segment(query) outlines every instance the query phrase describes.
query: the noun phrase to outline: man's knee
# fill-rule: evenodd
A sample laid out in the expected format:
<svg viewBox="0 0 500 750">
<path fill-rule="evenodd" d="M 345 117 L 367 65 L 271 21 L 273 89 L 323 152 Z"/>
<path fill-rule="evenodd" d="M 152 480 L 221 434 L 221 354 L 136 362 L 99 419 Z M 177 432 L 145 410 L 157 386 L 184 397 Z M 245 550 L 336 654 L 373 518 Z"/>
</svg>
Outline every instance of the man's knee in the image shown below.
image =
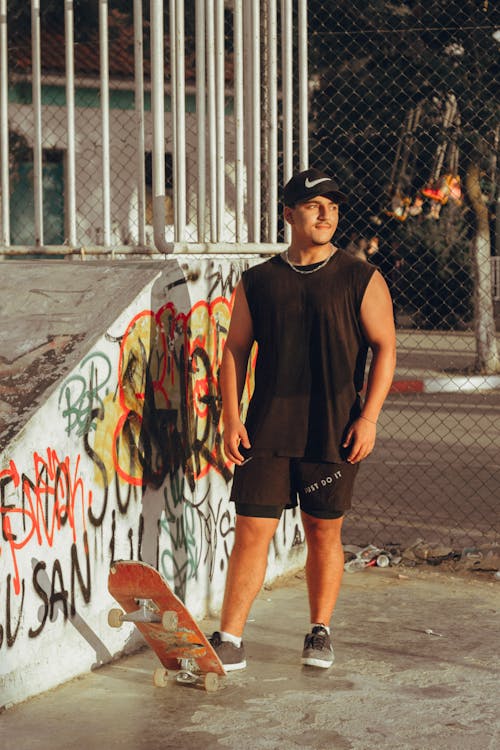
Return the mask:
<svg viewBox="0 0 500 750">
<path fill-rule="evenodd" d="M 302 513 L 302 520 L 306 537 L 309 541 L 313 540 L 318 543 L 324 542 L 329 543 L 340 541 L 343 519 L 343 517 L 328 519 L 317 518 L 306 513 Z"/>
<path fill-rule="evenodd" d="M 235 538 L 235 545 L 246 547 L 252 545 L 256 547 L 269 545 L 270 542 L 279 524 L 279 520 L 272 518 L 251 517 L 236 515 Z"/>
</svg>

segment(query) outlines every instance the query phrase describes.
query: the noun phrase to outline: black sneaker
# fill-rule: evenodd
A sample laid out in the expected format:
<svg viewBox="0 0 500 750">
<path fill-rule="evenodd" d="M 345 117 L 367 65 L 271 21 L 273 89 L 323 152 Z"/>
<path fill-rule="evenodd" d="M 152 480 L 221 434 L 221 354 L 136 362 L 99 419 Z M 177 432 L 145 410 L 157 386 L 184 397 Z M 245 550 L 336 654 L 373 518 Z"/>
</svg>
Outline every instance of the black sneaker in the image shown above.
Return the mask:
<svg viewBox="0 0 500 750">
<path fill-rule="evenodd" d="M 217 630 L 208 639 L 213 648 L 223 665 L 226 672 L 244 669 L 247 667 L 243 642 L 239 648 L 230 642 L 222 641 L 220 634 Z"/>
<path fill-rule="evenodd" d="M 305 635 L 304 646 L 301 662 L 304 665 L 325 668 L 330 667 L 334 661 L 334 654 L 329 634 L 325 627 L 320 625 L 314 627 L 311 633 Z"/>
</svg>

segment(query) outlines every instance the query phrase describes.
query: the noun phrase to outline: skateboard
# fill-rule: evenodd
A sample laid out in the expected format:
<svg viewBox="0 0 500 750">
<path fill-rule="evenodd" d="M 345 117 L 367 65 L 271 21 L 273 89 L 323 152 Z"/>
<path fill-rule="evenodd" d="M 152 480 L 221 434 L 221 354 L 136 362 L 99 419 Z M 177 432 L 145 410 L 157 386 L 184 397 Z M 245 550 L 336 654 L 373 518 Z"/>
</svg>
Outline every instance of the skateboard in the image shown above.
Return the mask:
<svg viewBox="0 0 500 750">
<path fill-rule="evenodd" d="M 202 685 L 208 693 L 216 691 L 220 685 L 219 677 L 226 675 L 223 666 L 211 645 L 181 600 L 174 594 L 158 571 L 149 565 L 138 561 L 115 561 L 111 567 L 108 580 L 109 592 L 123 609 L 110 609 L 107 623 L 112 627 L 119 627 L 125 622 L 132 622 L 140 631 L 148 645 L 154 650 L 162 665 L 153 672 L 153 683 L 159 687 L 166 687 L 169 670 L 176 672 L 176 680 L 181 683 Z"/>
</svg>

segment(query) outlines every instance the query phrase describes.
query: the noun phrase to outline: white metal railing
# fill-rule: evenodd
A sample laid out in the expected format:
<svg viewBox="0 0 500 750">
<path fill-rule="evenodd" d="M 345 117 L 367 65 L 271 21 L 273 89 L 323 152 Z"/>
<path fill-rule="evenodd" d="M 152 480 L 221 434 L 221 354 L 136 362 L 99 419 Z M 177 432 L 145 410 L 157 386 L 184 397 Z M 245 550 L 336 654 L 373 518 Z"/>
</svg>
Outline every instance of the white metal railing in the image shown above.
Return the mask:
<svg viewBox="0 0 500 750">
<path fill-rule="evenodd" d="M 5 246 L 10 243 L 9 185 L 9 137 L 8 114 L 8 63 L 7 14 L 7 0 L 0 0 L 0 201 L 1 205 L 0 228 L 0 244 Z"/>
<path fill-rule="evenodd" d="M 55 253 L 67 254 L 84 247 L 97 253 L 148 250 L 144 161 L 148 123 L 152 157 L 152 234 L 157 252 L 275 251 L 278 237 L 278 192 L 297 166 L 308 167 L 307 0 L 297 0 L 295 17 L 293 0 L 232 0 L 195 0 L 196 43 L 196 147 L 196 177 L 188 187 L 185 46 L 185 0 L 168 0 L 168 15 L 165 0 L 150 0 L 151 86 L 144 79 L 142 2 L 132 0 L 134 35 L 134 78 L 129 87 L 134 93 L 135 160 L 134 181 L 134 239 L 125 248 L 114 235 L 117 210 L 121 200 L 113 175 L 116 155 L 111 143 L 116 136 L 110 97 L 114 82 L 110 75 L 109 42 L 110 0 L 98 0 L 99 76 L 95 83 L 100 99 L 100 123 L 93 135 L 101 166 L 91 174 L 100 201 L 97 209 L 99 228 L 93 241 L 85 230 L 90 221 L 80 194 L 78 162 L 81 132 L 74 94 L 80 84 L 75 75 L 74 0 L 64 0 L 65 70 L 59 72 L 65 91 L 64 132 L 57 147 L 64 151 L 65 240 L 61 247 L 45 243 L 43 170 L 45 137 L 52 115 L 43 99 L 44 76 L 42 62 L 41 0 L 31 0 L 31 77 L 32 102 L 23 104 L 27 117 L 19 115 L 23 122 L 33 122 L 27 140 L 33 154 L 33 237 L 31 245 L 11 246 L 9 163 L 9 120 L 8 17 L 7 0 L 0 0 L 0 182 L 1 188 L 0 243 L 2 254 Z M 233 81 L 225 88 L 226 44 L 223 15 L 228 8 L 233 11 Z M 172 153 L 174 223 L 173 232 L 166 227 L 165 148 Z M 188 190 L 195 195 L 196 206 L 187 217 Z M 278 167 L 278 141 L 281 132 L 283 147 L 283 167 Z M 145 93 L 151 92 L 151 115 L 145 108 Z M 294 164 L 294 138 L 298 142 L 299 164 Z M 298 78 L 298 102 L 294 102 L 294 78 Z M 281 91 L 278 87 L 278 61 L 281 54 Z M 170 86 L 165 86 L 165 68 L 170 71 Z M 298 112 L 298 135 L 294 130 L 294 112 Z M 234 105 L 232 114 L 225 113 L 228 100 Z M 171 95 L 170 110 L 165 107 L 166 93 Z M 294 39 L 298 49 L 297 60 L 293 56 Z M 165 17 L 169 26 L 165 37 Z"/>
<path fill-rule="evenodd" d="M 235 249 L 245 243 L 244 230 L 247 230 L 246 244 L 262 251 L 275 250 L 277 239 L 278 184 L 285 182 L 293 172 L 294 109 L 293 104 L 293 0 L 281 0 L 281 38 L 278 37 L 277 0 L 247 3 L 240 0 L 233 0 L 234 40 L 234 74 L 233 87 L 234 127 Z M 224 72 L 225 49 L 223 0 L 196 2 L 197 46 L 198 209 L 197 243 L 189 245 L 185 235 L 185 215 L 176 215 L 174 249 L 193 250 L 220 249 L 223 238 L 226 192 L 225 95 Z M 182 104 L 184 87 L 184 59 L 182 3 L 170 0 L 171 74 L 175 116 L 173 125 L 174 183 L 174 204 L 185 206 L 185 122 Z M 307 1 L 299 0 L 298 30 L 299 42 L 299 97 L 298 106 L 300 127 L 299 164 L 304 169 L 308 163 Z M 160 250 L 169 251 L 172 247 L 164 240 L 162 184 L 159 175 L 155 183 L 153 207 L 155 214 L 155 244 Z M 277 104 L 279 100 L 277 54 L 281 46 L 283 77 L 282 91 L 284 162 L 282 174 L 278 174 L 277 144 L 279 124 Z M 165 118 L 162 97 L 156 96 L 153 123 L 158 130 L 158 137 L 154 139 L 153 165 L 160 169 L 163 161 L 161 132 Z M 159 46 L 152 45 L 152 87 L 154 91 L 163 90 L 164 58 Z M 157 30 L 164 13 L 163 0 L 151 0 L 151 17 L 156 19 Z M 263 189 L 262 152 L 269 156 L 266 162 L 266 196 Z M 263 104 L 261 93 L 263 77 L 269 85 L 268 96 Z M 206 241 L 206 206 L 210 217 L 209 242 Z M 262 214 L 267 217 L 262 232 Z"/>
<path fill-rule="evenodd" d="M 41 51 L 40 0 L 31 0 L 31 33 L 32 55 L 32 94 L 34 129 L 33 140 L 33 170 L 34 192 L 34 211 L 35 229 L 34 246 L 42 246 L 44 242 L 43 211 L 43 183 L 42 140 L 42 104 L 41 69 Z"/>
</svg>

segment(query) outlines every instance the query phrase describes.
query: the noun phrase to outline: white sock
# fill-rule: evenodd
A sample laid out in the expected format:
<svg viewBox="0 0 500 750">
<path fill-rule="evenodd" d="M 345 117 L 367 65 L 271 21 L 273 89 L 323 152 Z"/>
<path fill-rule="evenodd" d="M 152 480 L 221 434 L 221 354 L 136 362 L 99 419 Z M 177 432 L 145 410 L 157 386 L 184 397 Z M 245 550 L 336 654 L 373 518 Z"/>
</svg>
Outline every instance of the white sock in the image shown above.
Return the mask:
<svg viewBox="0 0 500 750">
<path fill-rule="evenodd" d="M 327 632 L 330 636 L 330 627 L 325 625 L 322 623 L 311 623 L 310 628 L 311 628 L 311 633 L 313 629 L 315 627 L 323 627 Z"/>
<path fill-rule="evenodd" d="M 238 649 L 241 645 L 242 639 L 241 637 L 237 637 L 229 633 L 224 631 L 220 631 L 220 635 L 222 643 L 223 642 L 229 642 L 236 646 Z"/>
</svg>

